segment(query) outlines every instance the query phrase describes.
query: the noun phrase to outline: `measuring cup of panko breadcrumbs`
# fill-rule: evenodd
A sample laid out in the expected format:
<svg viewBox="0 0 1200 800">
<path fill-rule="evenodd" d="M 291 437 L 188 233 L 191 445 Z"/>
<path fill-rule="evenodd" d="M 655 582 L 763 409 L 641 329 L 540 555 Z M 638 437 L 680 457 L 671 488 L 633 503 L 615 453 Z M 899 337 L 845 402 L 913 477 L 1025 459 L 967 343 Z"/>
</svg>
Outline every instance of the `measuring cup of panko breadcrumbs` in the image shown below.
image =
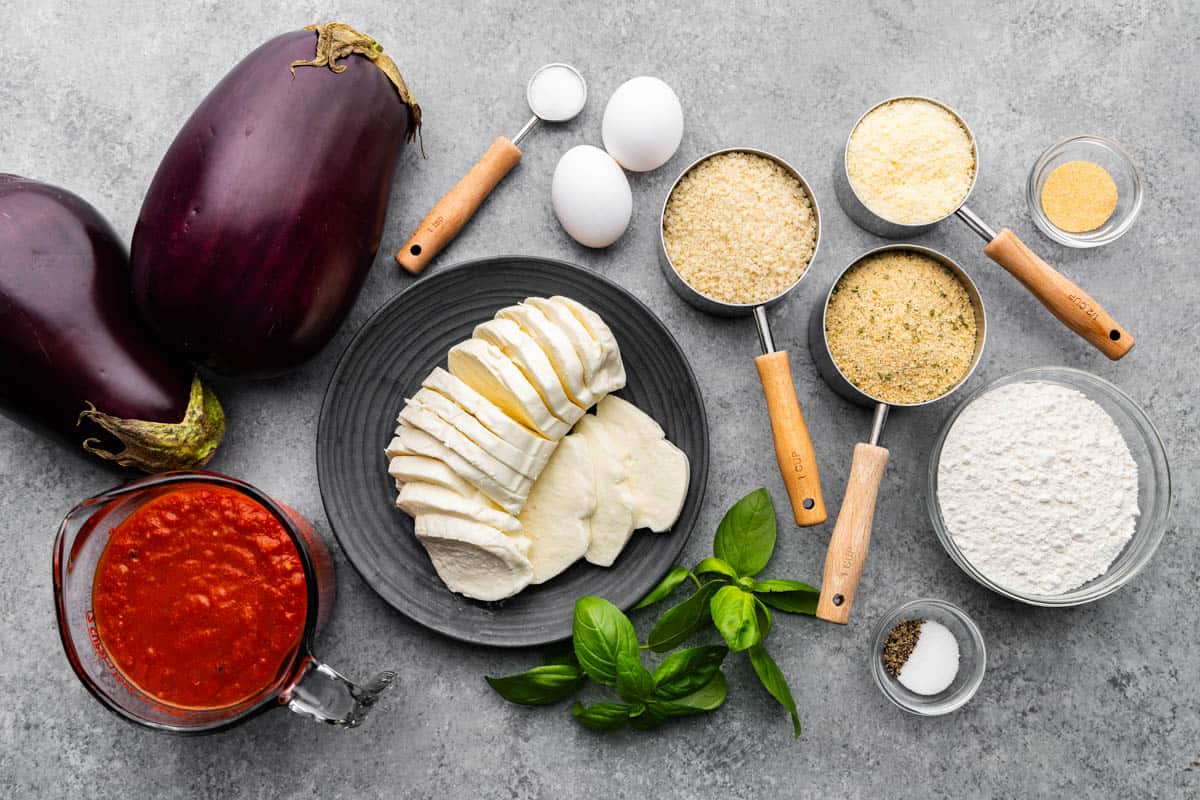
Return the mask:
<svg viewBox="0 0 1200 800">
<path fill-rule="evenodd" d="M 1056 318 L 1112 360 L 1120 359 L 1134 347 L 1134 338 L 1087 293 L 1044 261 L 1006 227 L 997 232 L 965 205 L 978 176 L 978 150 L 975 137 L 960 114 L 942 102 L 914 95 L 890 98 L 873 106 L 855 122 L 834 171 L 835 192 L 844 210 L 860 227 L 887 238 L 909 238 L 919 235 L 950 216 L 956 216 L 987 242 L 983 252 L 1022 283 Z"/>
<path fill-rule="evenodd" d="M 777 460 L 798 526 L 813 526 L 827 519 L 813 447 L 797 398 L 787 351 L 776 350 L 766 310 L 780 301 L 803 280 L 817 251 L 820 237 L 820 213 L 810 186 L 792 166 L 777 156 L 753 148 L 731 148 L 708 154 L 687 167 L 672 186 L 663 207 L 660 232 L 660 263 L 669 284 L 684 300 L 704 312 L 721 316 L 753 315 L 757 327 L 762 353 L 755 360 L 769 412 Z"/>
<path fill-rule="evenodd" d="M 837 392 L 856 404 L 875 408 L 869 442 L 856 444 L 843 502 L 828 547 L 816 616 L 831 622 L 848 622 L 868 550 L 878 491 L 890 452 L 879 444 L 890 407 L 917 407 L 945 398 L 965 383 L 979 363 L 986 337 L 984 304 L 974 283 L 957 263 L 935 250 L 909 243 L 877 247 L 858 258 L 841 274 L 810 319 L 809 345 L 815 364 L 826 382 Z"/>
</svg>

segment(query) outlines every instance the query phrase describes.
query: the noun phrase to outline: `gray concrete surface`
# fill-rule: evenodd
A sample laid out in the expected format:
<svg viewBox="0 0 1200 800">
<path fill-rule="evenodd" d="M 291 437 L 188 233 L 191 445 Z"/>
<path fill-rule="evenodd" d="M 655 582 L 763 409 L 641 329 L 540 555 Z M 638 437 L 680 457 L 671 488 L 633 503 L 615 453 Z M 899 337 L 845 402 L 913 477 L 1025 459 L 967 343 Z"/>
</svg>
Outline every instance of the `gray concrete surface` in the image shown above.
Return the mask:
<svg viewBox="0 0 1200 800">
<path fill-rule="evenodd" d="M 1200 555 L 1196 544 L 1200 286 L 1194 249 L 1200 175 L 1195 86 L 1200 74 L 1200 30 L 1187 3 L 1088 2 L 791 4 L 556 3 L 212 2 L 185 4 L 0 0 L 4 37 L 0 95 L 0 169 L 67 186 L 99 206 L 127 237 L 158 160 L 193 107 L 239 57 L 274 34 L 329 17 L 350 22 L 378 38 L 397 60 L 426 113 L 425 160 L 405 152 L 380 255 L 353 314 L 327 350 L 296 374 L 266 383 L 217 382 L 231 419 L 227 439 L 212 467 L 255 483 L 308 515 L 328 535 L 316 482 L 312 442 L 321 396 L 338 354 L 369 313 L 410 283 L 389 258 L 430 205 L 498 134 L 511 133 L 526 119 L 522 88 L 531 69 L 549 60 L 570 60 L 588 76 L 592 100 L 577 122 L 535 133 L 519 166 L 440 263 L 500 253 L 530 253 L 573 259 L 627 285 L 667 321 L 702 378 L 712 426 L 712 468 L 705 513 L 686 550 L 690 562 L 706 553 L 722 510 L 737 496 L 764 483 L 783 502 L 752 359 L 757 347 L 752 325 L 704 318 L 673 296 L 655 265 L 656 219 L 666 189 L 682 165 L 711 148 L 748 143 L 780 153 L 807 174 L 823 207 L 826 228 L 814 279 L 773 314 L 776 337 L 789 349 L 833 510 L 840 502 L 852 446 L 867 432 L 868 414 L 832 396 L 807 360 L 805 325 L 811 304 L 842 266 L 877 240 L 852 225 L 833 201 L 829 167 L 854 118 L 879 97 L 915 91 L 942 98 L 962 110 L 979 138 L 984 167 L 971 205 L 993 223 L 1008 225 L 1103 301 L 1139 338 L 1132 356 L 1112 364 L 1070 335 L 983 254 L 973 233 L 951 222 L 921 241 L 958 256 L 978 282 L 991 311 L 989 351 L 971 386 L 1034 365 L 1069 365 L 1093 371 L 1126 389 L 1159 424 L 1176 476 L 1174 522 L 1151 566 L 1118 595 L 1088 607 L 1052 612 L 1009 603 L 970 582 L 942 552 L 926 518 L 923 495 L 928 446 L 950 404 L 894 415 L 885 438 L 892 455 L 863 588 L 852 623 L 843 629 L 806 619 L 779 620 L 771 645 L 792 684 L 806 728 L 799 742 L 742 660 L 730 660 L 730 700 L 721 711 L 646 735 L 597 736 L 578 727 L 563 708 L 527 710 L 505 704 L 487 689 L 481 675 L 521 670 L 539 656 L 461 646 L 417 627 L 384 605 L 338 554 L 340 601 L 319 651 L 351 676 L 397 667 L 402 682 L 362 729 L 326 729 L 280 710 L 216 738 L 178 739 L 142 731 L 117 720 L 87 695 L 64 660 L 51 612 L 50 551 L 55 525 L 76 501 L 115 483 L 114 474 L 0 420 L 0 797 L 345 797 L 482 798 L 889 797 L 1194 797 L 1200 794 L 1200 641 L 1196 629 Z M 621 81 L 638 74 L 660 75 L 677 89 L 686 112 L 681 152 L 665 168 L 633 178 L 634 222 L 619 244 L 599 253 L 576 246 L 560 231 L 549 206 L 549 181 L 557 157 L 574 143 L 599 143 L 603 103 Z M 992 657 L 985 683 L 972 704 L 946 719 L 914 719 L 888 705 L 867 671 L 869 630 L 887 607 L 926 594 L 960 603 L 980 622 Z M 1032 161 L 1051 142 L 1076 132 L 1109 135 L 1130 148 L 1146 179 L 1146 208 L 1126 238 L 1097 252 L 1069 251 L 1038 236 L 1025 209 L 1024 182 Z M 771 574 L 818 581 L 830 524 L 811 531 L 785 524 Z"/>
</svg>

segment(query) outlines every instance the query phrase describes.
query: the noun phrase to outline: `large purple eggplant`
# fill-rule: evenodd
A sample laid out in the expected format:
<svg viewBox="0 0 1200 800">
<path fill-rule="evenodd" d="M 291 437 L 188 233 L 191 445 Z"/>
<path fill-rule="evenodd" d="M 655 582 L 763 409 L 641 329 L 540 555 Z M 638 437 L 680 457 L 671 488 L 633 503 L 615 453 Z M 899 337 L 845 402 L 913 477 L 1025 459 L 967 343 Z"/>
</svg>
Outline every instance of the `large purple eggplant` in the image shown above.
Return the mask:
<svg viewBox="0 0 1200 800">
<path fill-rule="evenodd" d="M 0 409 L 20 422 L 55 433 L 72 444 L 106 460 L 151 472 L 200 466 L 207 462 L 223 437 L 224 419 L 220 404 L 183 361 L 158 347 L 132 304 L 126 251 L 109 224 L 84 200 L 62 189 L 12 175 L 0 175 Z"/>
<path fill-rule="evenodd" d="M 379 247 L 393 176 L 402 147 L 419 129 L 420 113 L 397 69 L 375 41 L 340 23 L 326 23 L 279 36 L 253 51 L 217 85 L 187 121 L 163 159 L 145 199 L 133 237 L 132 257 L 134 298 L 143 315 L 166 342 L 192 360 L 228 374 L 267 376 L 285 372 L 326 345 L 353 304 Z"/>
</svg>

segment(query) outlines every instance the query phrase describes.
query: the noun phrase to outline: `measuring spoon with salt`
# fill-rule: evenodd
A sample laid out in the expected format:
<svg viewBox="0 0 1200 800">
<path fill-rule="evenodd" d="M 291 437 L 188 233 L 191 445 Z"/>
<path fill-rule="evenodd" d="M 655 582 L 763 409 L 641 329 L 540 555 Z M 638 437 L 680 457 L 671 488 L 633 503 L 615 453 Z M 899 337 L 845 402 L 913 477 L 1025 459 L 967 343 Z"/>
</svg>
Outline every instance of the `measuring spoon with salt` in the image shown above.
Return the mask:
<svg viewBox="0 0 1200 800">
<path fill-rule="evenodd" d="M 437 254 L 441 252 L 466 224 L 490 193 L 521 159 L 520 143 L 541 122 L 565 122 L 578 115 L 587 102 L 587 84 L 578 69 L 563 63 L 550 63 L 538 69 L 527 84 L 526 97 L 533 115 L 512 139 L 498 137 L 481 158 L 451 190 L 441 198 L 421 223 L 413 235 L 395 255 L 397 262 L 410 273 L 419 274 Z"/>
</svg>

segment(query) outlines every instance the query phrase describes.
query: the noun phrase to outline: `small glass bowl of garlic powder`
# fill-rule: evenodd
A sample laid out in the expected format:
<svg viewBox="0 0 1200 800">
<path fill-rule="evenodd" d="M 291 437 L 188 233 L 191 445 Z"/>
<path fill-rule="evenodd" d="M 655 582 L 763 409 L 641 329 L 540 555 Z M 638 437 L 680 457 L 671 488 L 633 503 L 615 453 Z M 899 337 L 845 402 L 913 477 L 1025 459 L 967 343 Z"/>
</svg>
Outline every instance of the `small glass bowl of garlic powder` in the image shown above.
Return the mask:
<svg viewBox="0 0 1200 800">
<path fill-rule="evenodd" d="M 1050 239 L 1072 248 L 1092 248 L 1113 242 L 1129 230 L 1141 209 L 1143 198 L 1142 179 L 1130 156 L 1115 142 L 1100 136 L 1076 136 L 1058 142 L 1046 150 L 1034 164 L 1027 181 L 1026 198 L 1031 215 L 1038 228 Z"/>
<path fill-rule="evenodd" d="M 981 684 L 986 670 L 986 649 L 979 628 L 963 610 L 952 604 L 937 599 L 918 599 L 896 607 L 883 616 L 875 629 L 870 657 L 872 676 L 886 698 L 905 711 L 922 716 L 937 716 L 957 710 L 972 698 Z"/>
</svg>

